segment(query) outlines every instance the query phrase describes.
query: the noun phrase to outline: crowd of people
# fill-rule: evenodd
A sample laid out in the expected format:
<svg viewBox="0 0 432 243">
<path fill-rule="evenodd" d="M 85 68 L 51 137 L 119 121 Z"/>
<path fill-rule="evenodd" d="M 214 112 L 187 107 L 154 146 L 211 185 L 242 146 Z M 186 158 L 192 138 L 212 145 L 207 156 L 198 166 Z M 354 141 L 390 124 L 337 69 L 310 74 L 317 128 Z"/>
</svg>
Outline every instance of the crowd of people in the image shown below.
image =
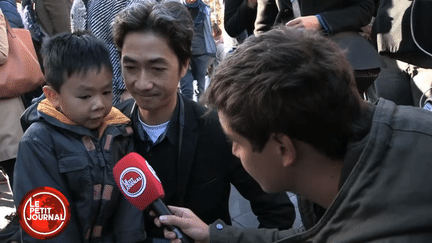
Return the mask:
<svg viewBox="0 0 432 243">
<path fill-rule="evenodd" d="M 16 208 L 28 192 L 39 187 L 51 187 L 60 191 L 71 205 L 71 218 L 65 232 L 46 242 L 182 242 L 163 225 L 176 225 L 195 242 L 427 242 L 432 238 L 432 197 L 430 183 L 432 147 L 432 113 L 423 108 L 432 96 L 432 18 L 429 13 L 432 8 L 432 2 L 423 0 L 387 0 L 323 1 L 319 4 L 310 0 L 225 0 L 224 31 L 239 44 L 226 49 L 220 25 L 211 22 L 211 8 L 201 0 L 112 0 L 22 0 L 0 0 L 0 65 L 8 61 L 8 26 L 29 29 L 47 83 L 38 90 L 20 97 L 0 100 L 0 166 L 8 179 Z M 117 162 L 130 152 L 136 152 L 144 157 L 155 171 L 165 191 L 164 201 L 175 215 L 157 217 L 151 210 L 140 211 L 127 201 L 116 186 L 112 171 Z M 233 227 L 228 206 L 231 183 L 248 200 L 260 224 L 258 230 Z M 0 234 L 0 240 L 7 242 L 38 242 L 13 220 Z M 294 229 L 295 207 L 287 195 L 288 191 L 296 194 L 303 227 Z"/>
</svg>

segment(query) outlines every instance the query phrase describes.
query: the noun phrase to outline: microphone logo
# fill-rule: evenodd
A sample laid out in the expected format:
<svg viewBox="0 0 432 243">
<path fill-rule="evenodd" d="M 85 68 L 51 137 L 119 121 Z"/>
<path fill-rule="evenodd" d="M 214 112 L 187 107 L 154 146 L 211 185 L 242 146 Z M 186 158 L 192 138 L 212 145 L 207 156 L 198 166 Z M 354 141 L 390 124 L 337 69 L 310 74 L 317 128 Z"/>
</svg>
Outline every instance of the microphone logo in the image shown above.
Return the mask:
<svg viewBox="0 0 432 243">
<path fill-rule="evenodd" d="M 121 188 L 126 195 L 134 198 L 140 196 L 144 191 L 146 187 L 146 179 L 145 175 L 142 170 L 136 167 L 128 167 L 121 173 L 120 178 L 120 182 Z"/>
</svg>

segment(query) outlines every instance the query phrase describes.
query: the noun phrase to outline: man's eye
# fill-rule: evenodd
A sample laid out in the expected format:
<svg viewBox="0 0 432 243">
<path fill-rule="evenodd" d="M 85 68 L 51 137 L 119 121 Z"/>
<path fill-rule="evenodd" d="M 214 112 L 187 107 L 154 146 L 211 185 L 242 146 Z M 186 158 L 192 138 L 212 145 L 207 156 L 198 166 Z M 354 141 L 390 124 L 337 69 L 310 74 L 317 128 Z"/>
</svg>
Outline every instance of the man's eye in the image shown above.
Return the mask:
<svg viewBox="0 0 432 243">
<path fill-rule="evenodd" d="M 153 70 L 158 71 L 163 71 L 167 69 L 163 67 L 162 67 L 152 67 Z"/>
<path fill-rule="evenodd" d="M 127 70 L 132 70 L 136 69 L 135 66 L 125 66 L 123 67 Z"/>
<path fill-rule="evenodd" d="M 91 97 L 88 95 L 83 95 L 85 96 L 80 96 L 77 98 L 82 99 L 87 99 Z"/>
<path fill-rule="evenodd" d="M 109 95 L 113 92 L 111 91 L 107 91 L 103 92 L 103 95 Z"/>
</svg>

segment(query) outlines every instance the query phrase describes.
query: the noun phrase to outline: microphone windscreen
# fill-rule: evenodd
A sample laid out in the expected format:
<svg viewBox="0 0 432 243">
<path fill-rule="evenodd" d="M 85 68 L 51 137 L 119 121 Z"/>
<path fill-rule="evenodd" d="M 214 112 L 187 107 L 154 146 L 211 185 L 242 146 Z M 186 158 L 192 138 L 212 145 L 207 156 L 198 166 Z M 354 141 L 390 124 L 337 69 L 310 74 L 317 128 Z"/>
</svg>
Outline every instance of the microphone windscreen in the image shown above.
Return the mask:
<svg viewBox="0 0 432 243">
<path fill-rule="evenodd" d="M 134 152 L 132 152 L 123 157 L 114 167 L 113 170 L 114 177 L 118 187 L 129 202 L 142 211 L 153 202 L 159 198 L 163 198 L 165 196 L 163 188 L 161 183 L 154 170 L 142 156 Z"/>
</svg>

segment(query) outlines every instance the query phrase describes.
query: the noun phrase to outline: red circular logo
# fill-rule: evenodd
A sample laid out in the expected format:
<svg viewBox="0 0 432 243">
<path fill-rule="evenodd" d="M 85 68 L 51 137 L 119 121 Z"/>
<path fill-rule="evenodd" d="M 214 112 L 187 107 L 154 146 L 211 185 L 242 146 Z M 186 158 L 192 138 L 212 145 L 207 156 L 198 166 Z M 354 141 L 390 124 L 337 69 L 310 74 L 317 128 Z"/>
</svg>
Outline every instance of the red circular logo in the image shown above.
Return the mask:
<svg viewBox="0 0 432 243">
<path fill-rule="evenodd" d="M 21 201 L 18 208 L 18 215 L 21 227 L 32 237 L 43 240 L 53 238 L 61 234 L 66 228 L 70 220 L 71 212 L 69 203 L 64 195 L 59 191 L 50 187 L 38 187 L 28 192 Z"/>
<path fill-rule="evenodd" d="M 128 167 L 121 173 L 120 178 L 120 182 L 121 188 L 125 194 L 129 196 L 130 197 L 137 197 L 141 195 L 145 189 L 146 187 L 146 178 L 144 172 L 140 169 L 136 167 Z"/>
</svg>

